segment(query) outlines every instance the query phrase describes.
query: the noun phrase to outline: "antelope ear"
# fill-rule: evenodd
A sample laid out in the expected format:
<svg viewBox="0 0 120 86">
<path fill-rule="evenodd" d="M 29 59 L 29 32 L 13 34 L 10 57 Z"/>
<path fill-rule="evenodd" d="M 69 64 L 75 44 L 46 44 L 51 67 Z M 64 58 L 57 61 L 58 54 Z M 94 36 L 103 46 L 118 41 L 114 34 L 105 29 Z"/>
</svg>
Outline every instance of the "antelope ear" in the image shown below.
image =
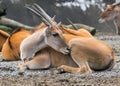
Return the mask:
<svg viewBox="0 0 120 86">
<path fill-rule="evenodd" d="M 102 8 L 101 11 L 104 12 L 105 10 L 104 9 L 106 8 Z"/>
<path fill-rule="evenodd" d="M 119 3 L 116 5 L 120 5 L 120 1 Z"/>
<path fill-rule="evenodd" d="M 116 3 L 113 3 L 112 5 L 114 9 L 115 7 L 120 5 L 120 2 Z"/>
<path fill-rule="evenodd" d="M 116 6 L 120 5 L 120 2 L 116 2 L 118 3 L 114 3 L 111 5 Z"/>
<path fill-rule="evenodd" d="M 113 9 L 117 6 L 115 5 L 107 5 L 107 8 L 112 10 Z"/>
<path fill-rule="evenodd" d="M 59 27 L 61 24 L 61 22 L 60 22 L 55 26 Z"/>
<path fill-rule="evenodd" d="M 49 25 L 47 29 L 48 32 L 51 32 L 52 31 L 52 27 Z"/>
<path fill-rule="evenodd" d="M 113 6 L 111 5 L 107 5 L 107 8 L 111 8 Z"/>
<path fill-rule="evenodd" d="M 60 22 L 55 26 L 57 27 L 56 31 L 60 34 L 63 34 L 63 29 L 62 31 L 63 27 L 61 24 L 61 22 Z"/>
<path fill-rule="evenodd" d="M 55 14 L 52 18 L 52 21 L 55 21 L 56 16 Z"/>
</svg>

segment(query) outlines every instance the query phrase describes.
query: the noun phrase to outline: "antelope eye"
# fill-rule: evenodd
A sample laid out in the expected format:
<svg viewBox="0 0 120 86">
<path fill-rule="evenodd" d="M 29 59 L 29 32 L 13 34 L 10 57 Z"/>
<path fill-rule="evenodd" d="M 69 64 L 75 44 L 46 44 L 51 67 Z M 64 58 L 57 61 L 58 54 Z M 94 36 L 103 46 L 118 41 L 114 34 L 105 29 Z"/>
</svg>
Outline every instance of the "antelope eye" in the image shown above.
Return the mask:
<svg viewBox="0 0 120 86">
<path fill-rule="evenodd" d="M 54 36 L 58 36 L 59 34 L 55 32 L 53 32 L 52 35 Z"/>
</svg>

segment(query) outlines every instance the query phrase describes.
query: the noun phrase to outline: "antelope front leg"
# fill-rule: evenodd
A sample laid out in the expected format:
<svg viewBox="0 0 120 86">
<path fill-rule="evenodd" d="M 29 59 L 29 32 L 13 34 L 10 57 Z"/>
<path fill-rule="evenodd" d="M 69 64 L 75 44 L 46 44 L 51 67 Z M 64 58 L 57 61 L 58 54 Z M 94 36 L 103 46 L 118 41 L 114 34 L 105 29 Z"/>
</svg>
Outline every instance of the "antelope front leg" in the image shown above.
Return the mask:
<svg viewBox="0 0 120 86">
<path fill-rule="evenodd" d="M 23 73 L 27 68 L 30 69 L 44 69 L 49 68 L 50 64 L 51 64 L 50 57 L 46 54 L 39 54 L 37 55 L 31 60 L 23 63 L 19 65 L 19 73 Z"/>
<path fill-rule="evenodd" d="M 21 74 L 27 69 L 27 64 L 25 63 L 21 63 L 20 65 L 19 63 L 18 69 L 18 73 Z"/>
</svg>

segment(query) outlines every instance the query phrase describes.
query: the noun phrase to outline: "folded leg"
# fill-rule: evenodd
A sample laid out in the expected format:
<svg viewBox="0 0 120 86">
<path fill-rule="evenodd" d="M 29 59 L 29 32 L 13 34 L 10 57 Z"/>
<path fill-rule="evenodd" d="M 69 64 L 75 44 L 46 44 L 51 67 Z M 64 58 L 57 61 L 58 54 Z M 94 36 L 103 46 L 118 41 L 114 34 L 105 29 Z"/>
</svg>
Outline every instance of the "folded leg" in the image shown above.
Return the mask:
<svg viewBox="0 0 120 86">
<path fill-rule="evenodd" d="M 80 66 L 77 68 L 65 65 L 62 65 L 57 68 L 58 70 L 72 73 L 80 74 L 84 73 L 87 74 L 92 73 L 92 70 L 89 68 L 88 63 L 86 64 L 84 64 Z"/>
<path fill-rule="evenodd" d="M 49 67 L 50 65 L 50 58 L 48 54 L 40 54 L 39 56 L 39 54 L 36 56 L 31 60 L 23 63 L 19 65 L 19 73 L 20 73 L 24 72 L 27 68 L 30 69 L 45 69 Z"/>
</svg>

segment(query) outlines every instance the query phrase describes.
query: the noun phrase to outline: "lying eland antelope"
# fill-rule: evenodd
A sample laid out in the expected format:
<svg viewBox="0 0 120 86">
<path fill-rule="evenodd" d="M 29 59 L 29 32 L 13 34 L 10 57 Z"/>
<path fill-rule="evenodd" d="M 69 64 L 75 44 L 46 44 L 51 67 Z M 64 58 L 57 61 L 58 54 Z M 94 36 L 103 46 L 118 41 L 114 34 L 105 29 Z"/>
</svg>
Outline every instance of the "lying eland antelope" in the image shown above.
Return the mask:
<svg viewBox="0 0 120 86">
<path fill-rule="evenodd" d="M 27 55 L 31 58 L 28 59 L 33 58 L 30 60 L 28 60 L 19 66 L 20 70 L 20 71 L 25 72 L 23 71 L 27 68 L 32 69 L 43 69 L 52 67 L 56 67 L 60 70 L 67 71 L 65 72 L 78 73 L 92 73 L 92 71 L 100 71 L 110 69 L 115 65 L 115 58 L 114 53 L 111 47 L 106 44 L 103 42 L 94 38 L 90 33 L 85 30 L 83 30 L 81 31 L 85 33 L 83 34 L 77 34 L 81 32 L 77 31 L 75 31 L 67 29 L 61 25 L 57 26 L 56 28 L 56 26 L 52 27 L 54 30 L 59 29 L 60 32 L 62 32 L 62 35 L 67 44 L 69 45 L 71 53 L 69 54 L 71 55 L 66 55 L 56 51 L 51 48 L 49 50 L 45 48 L 41 49 L 38 53 L 37 51 L 37 55 L 33 57 L 33 53 L 31 56 Z M 36 4 L 34 4 L 31 9 L 29 6 L 28 10 L 29 9 L 36 14 L 42 17 L 46 21 L 46 25 L 47 24 L 51 22 L 55 24 L 57 23 L 53 21 L 52 21 L 50 16 L 47 15 L 41 7 Z M 28 52 L 29 47 L 25 52 Z M 35 52 L 36 51 L 31 50 L 30 53 L 31 51 Z M 27 59 L 27 56 L 26 58 L 23 59 Z M 25 54 L 26 56 L 26 53 Z"/>
</svg>

